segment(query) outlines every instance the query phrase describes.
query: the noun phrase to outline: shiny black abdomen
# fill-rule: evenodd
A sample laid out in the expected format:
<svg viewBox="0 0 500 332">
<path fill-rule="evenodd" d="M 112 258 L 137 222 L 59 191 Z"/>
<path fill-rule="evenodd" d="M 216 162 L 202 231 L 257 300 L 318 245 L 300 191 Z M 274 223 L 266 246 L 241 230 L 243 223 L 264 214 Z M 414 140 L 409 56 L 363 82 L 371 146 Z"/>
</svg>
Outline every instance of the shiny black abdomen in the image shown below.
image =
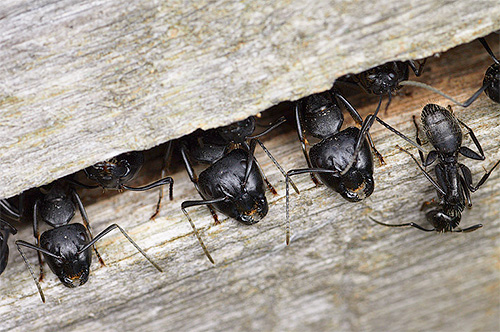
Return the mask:
<svg viewBox="0 0 500 332">
<path fill-rule="evenodd" d="M 434 147 L 439 154 L 448 155 L 452 155 L 457 153 L 462 143 L 462 134 L 459 122 L 450 111 L 436 104 L 427 104 L 422 111 L 421 118 L 423 129 L 429 141 Z"/>
</svg>

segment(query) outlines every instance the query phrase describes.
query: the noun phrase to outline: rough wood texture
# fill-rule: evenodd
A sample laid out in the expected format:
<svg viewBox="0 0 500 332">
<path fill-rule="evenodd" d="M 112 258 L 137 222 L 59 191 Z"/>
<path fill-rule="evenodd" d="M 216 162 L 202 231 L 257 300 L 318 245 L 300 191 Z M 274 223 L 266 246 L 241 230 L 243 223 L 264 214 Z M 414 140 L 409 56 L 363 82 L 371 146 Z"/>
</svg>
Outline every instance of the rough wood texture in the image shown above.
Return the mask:
<svg viewBox="0 0 500 332">
<path fill-rule="evenodd" d="M 464 212 L 462 226 L 482 222 L 485 228 L 469 234 L 430 234 L 411 229 L 391 229 L 372 224 L 368 215 L 392 223 L 425 220 L 419 205 L 437 195 L 407 155 L 395 148 L 395 144 L 406 145 L 378 125 L 372 131 L 378 149 L 385 155 L 387 165 L 375 169 L 376 190 L 368 200 L 356 204 L 348 203 L 324 187 L 315 188 L 307 175 L 296 178 L 302 195 L 292 194 L 292 243 L 288 248 L 284 244 L 284 182 L 272 164 L 259 152 L 258 157 L 271 181 L 276 184 L 279 195 L 270 199 L 269 215 L 257 225 L 249 227 L 223 217 L 220 226 L 214 226 L 210 215 L 204 207 L 190 211 L 217 263 L 213 267 L 204 256 L 179 207 L 181 201 L 198 197 L 184 173 L 176 173 L 175 201 L 166 203 L 157 221 L 147 221 L 156 201 L 157 192 L 140 193 L 126 192 L 103 199 L 87 208 L 94 230 L 99 231 L 115 221 L 125 227 L 133 238 L 166 270 L 162 275 L 151 266 L 118 234 L 105 238 L 98 246 L 108 266 L 102 268 L 95 261 L 89 282 L 84 286 L 74 289 L 65 288 L 50 272 L 43 286 L 48 302 L 41 304 L 36 288 L 20 257 L 12 246 L 11 262 L 0 279 L 0 331 L 92 331 L 201 331 L 214 330 L 305 331 L 425 331 L 498 331 L 500 327 L 500 278 L 499 267 L 500 215 L 500 170 L 495 171 L 488 182 L 473 197 L 474 207 Z M 423 80 L 449 92 L 463 100 L 475 91 L 491 60 L 476 42 L 455 49 L 439 58 L 429 59 Z M 487 155 L 485 162 L 461 159 L 472 171 L 475 182 L 500 156 L 500 107 L 483 95 L 471 108 L 463 110 L 456 108 L 456 115 L 473 128 Z M 429 102 L 448 103 L 423 90 L 405 88 L 384 118 L 403 132 L 414 135 L 411 115 L 420 113 L 422 106 Z M 265 142 L 286 169 L 305 166 L 294 131 L 287 131 Z M 366 114 L 375 108 L 375 99 L 354 96 L 352 100 Z M 27 226 L 16 238 L 30 239 L 32 230 Z M 490 39 L 493 47 L 498 48 L 498 40 Z M 31 263 L 35 264 L 36 256 L 30 252 Z M 467 136 L 465 144 L 472 144 Z"/>
<path fill-rule="evenodd" d="M 326 89 L 341 74 L 360 71 L 389 60 L 425 57 L 500 29 L 500 7 L 496 1 L 387 0 L 371 1 L 259 1 L 237 2 L 224 0 L 187 2 L 177 1 L 60 1 L 5 1 L 0 12 L 0 79 L 1 93 L 0 154 L 2 158 L 0 197 L 8 197 L 28 188 L 41 185 L 128 150 L 145 149 L 190 132 L 199 127 L 214 127 L 255 114 L 280 101 L 291 100 Z"/>
</svg>

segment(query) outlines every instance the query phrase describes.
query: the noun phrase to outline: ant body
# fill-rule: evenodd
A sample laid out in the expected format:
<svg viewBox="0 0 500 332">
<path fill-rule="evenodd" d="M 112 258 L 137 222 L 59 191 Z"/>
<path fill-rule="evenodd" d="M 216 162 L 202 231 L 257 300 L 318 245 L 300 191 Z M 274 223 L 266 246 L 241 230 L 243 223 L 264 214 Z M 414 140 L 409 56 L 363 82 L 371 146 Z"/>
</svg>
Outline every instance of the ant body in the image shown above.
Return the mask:
<svg viewBox="0 0 500 332">
<path fill-rule="evenodd" d="M 7 243 L 10 235 L 14 235 L 17 233 L 17 229 L 6 220 L 20 221 L 20 217 L 19 213 L 16 208 L 11 205 L 6 199 L 0 199 L 0 276 L 7 266 L 9 259 L 9 247 Z"/>
<path fill-rule="evenodd" d="M 88 217 L 79 195 L 69 184 L 63 181 L 56 181 L 50 185 L 40 188 L 41 197 L 37 198 L 33 206 L 33 231 L 37 246 L 40 243 L 39 218 L 53 228 L 57 228 L 63 226 L 68 225 L 75 215 L 77 206 L 83 221 L 84 225 L 88 232 L 91 240 L 93 239 Z M 40 271 L 39 281 L 43 281 L 43 265 L 41 252 L 37 252 L 39 261 Z M 92 246 L 101 265 L 105 265 L 95 246 Z"/>
<path fill-rule="evenodd" d="M 17 232 L 16 228 L 11 225 L 10 223 L 3 219 L 3 217 L 8 217 L 10 219 L 14 219 L 18 220 L 19 215 L 15 209 L 9 204 L 7 200 L 2 199 L 0 202 L 0 207 L 8 213 L 4 216 L 3 213 L 0 219 L 0 276 L 7 266 L 9 253 L 8 240 L 10 234 L 15 235 Z"/>
<path fill-rule="evenodd" d="M 207 131 L 198 131 L 188 137 L 181 142 L 181 155 L 188 174 L 203 200 L 182 202 L 181 209 L 188 219 L 205 254 L 210 261 L 214 262 L 196 229 L 195 225 L 185 209 L 193 206 L 206 205 L 218 211 L 247 225 L 251 225 L 260 221 L 268 213 L 268 205 L 265 193 L 265 181 L 272 188 L 263 173 L 257 161 L 254 157 L 254 152 L 257 142 L 261 146 L 282 173 L 286 176 L 284 171 L 258 138 L 264 135 L 284 122 L 285 118 L 281 118 L 263 132 L 254 136 L 250 136 L 254 129 L 255 120 L 251 118 L 224 127 Z M 206 163 L 210 165 L 197 176 L 191 163 L 191 159 L 200 163 Z M 250 139 L 250 145 L 246 141 Z"/>
<path fill-rule="evenodd" d="M 412 59 L 407 61 L 392 61 L 370 69 L 353 76 L 353 80 L 365 91 L 370 94 L 379 95 L 377 96 L 388 94 L 390 103 L 391 94 L 401 88 L 401 82 L 408 81 L 410 68 L 418 78 L 422 73 L 425 60 L 417 64 Z"/>
<path fill-rule="evenodd" d="M 95 237 L 91 233 L 87 215 L 80 199 L 76 191 L 65 184 L 58 181 L 51 186 L 42 199 L 38 199 L 35 203 L 33 214 L 33 226 L 36 243 L 32 244 L 21 240 L 16 241 L 16 245 L 28 268 L 36 284 L 43 302 L 45 302 L 45 296 L 21 247 L 23 246 L 38 251 L 40 266 L 40 281 L 43 277 L 41 255 L 43 254 L 51 270 L 66 287 L 72 288 L 85 284 L 89 277 L 91 261 L 91 247 L 93 247 L 100 262 L 105 265 L 95 247 L 95 243 L 112 230 L 118 228 L 127 239 L 135 246 L 137 250 L 161 272 L 162 271 L 127 234 L 121 227 L 116 224 L 111 225 Z M 76 209 L 72 199 L 77 203 L 84 224 L 69 224 L 75 214 Z M 53 228 L 44 232 L 40 236 L 38 228 L 39 217 Z M 42 189 L 42 193 L 46 190 Z"/>
<path fill-rule="evenodd" d="M 6 268 L 8 262 L 9 250 L 7 241 L 10 234 L 16 234 L 17 230 L 11 225 L 6 221 L 0 218 L 0 276 Z"/>
<path fill-rule="evenodd" d="M 450 232 L 470 232 L 482 227 L 481 223 L 464 229 L 457 228 L 461 219 L 461 215 L 466 205 L 472 207 L 471 193 L 479 189 L 486 181 L 491 173 L 499 164 L 500 160 L 487 172 L 483 176 L 476 185 L 473 185 L 471 171 L 467 166 L 458 162 L 458 154 L 476 160 L 484 160 L 485 156 L 482 148 L 471 128 L 454 116 L 452 112 L 438 105 L 428 104 L 423 108 L 421 119 L 424 131 L 429 141 L 435 149 L 430 151 L 425 158 L 418 133 L 418 127 L 414 117 L 414 123 L 417 129 L 417 144 L 413 141 L 383 121 L 377 118 L 379 122 L 391 131 L 418 148 L 422 165 L 418 163 L 417 159 L 409 152 L 403 149 L 402 150 L 410 155 L 425 176 L 431 183 L 438 193 L 440 201 L 437 208 L 427 212 L 426 218 L 434 228 L 427 229 L 413 222 L 401 224 L 387 224 L 371 219 L 377 223 L 385 226 L 394 227 L 410 226 L 425 231 Z M 478 153 L 462 145 L 462 133 L 460 125 L 466 128 L 478 151 Z M 423 169 L 438 161 L 434 169 L 437 182 Z"/>
<path fill-rule="evenodd" d="M 89 179 L 98 183 L 98 185 L 92 186 L 87 185 L 71 180 L 73 182 L 83 187 L 90 189 L 101 187 L 104 189 L 119 190 L 144 191 L 163 185 L 169 184 L 170 188 L 170 199 L 172 200 L 173 179 L 170 177 L 163 178 L 145 186 L 139 187 L 132 187 L 126 184 L 129 182 L 135 177 L 142 167 L 144 163 L 144 156 L 142 152 L 138 151 L 132 151 L 117 156 L 106 161 L 99 162 L 83 170 Z"/>
<path fill-rule="evenodd" d="M 339 132 L 344 120 L 342 111 L 338 102 L 337 98 L 343 103 L 351 116 L 357 124 L 362 125 L 363 121 L 360 115 L 352 105 L 336 90 L 331 90 L 324 92 L 311 95 L 300 100 L 295 103 L 295 121 L 297 125 L 297 131 L 303 154 L 309 168 L 313 167 L 308 153 L 306 147 L 308 144 L 306 133 L 317 138 L 323 140 Z M 380 164 L 384 163 L 383 158 L 376 149 L 369 133 L 366 134 L 370 145 L 379 160 Z M 311 178 L 316 185 L 320 183 L 311 172 Z M 364 141 L 359 136 L 358 141 Z"/>
<path fill-rule="evenodd" d="M 88 189 L 94 189 L 100 187 L 104 189 L 117 190 L 144 191 L 169 184 L 169 199 L 173 201 L 173 186 L 174 180 L 170 177 L 165 177 L 148 185 L 140 187 L 132 187 L 126 184 L 135 177 L 142 167 L 144 163 L 144 156 L 142 152 L 138 151 L 132 151 L 117 156 L 106 161 L 100 162 L 84 169 L 88 179 L 98 183 L 98 185 L 87 185 L 79 182 L 73 179 L 69 180 L 72 183 Z M 162 191 L 159 200 L 157 204 L 156 211 L 151 218 L 152 220 L 159 212 L 162 196 Z"/>
<path fill-rule="evenodd" d="M 336 191 L 345 199 L 351 202 L 358 202 L 370 196 L 374 190 L 373 169 L 373 158 L 370 149 L 370 144 L 382 163 L 383 159 L 366 137 L 376 115 L 380 109 L 382 98 L 381 96 L 374 116 L 361 121 L 361 116 L 342 96 L 336 94 L 347 107 L 352 117 L 358 122 L 362 122 L 362 128 L 350 127 L 339 131 L 343 123 L 343 118 L 341 110 L 330 93 L 312 95 L 306 98 L 301 102 L 296 103 L 295 112 L 298 136 L 302 144 L 302 149 L 308 164 L 308 168 L 291 170 L 287 172 L 286 179 L 286 244 L 290 243 L 289 216 L 289 195 L 288 184 L 291 176 L 307 173 L 316 173 L 322 182 L 328 187 Z M 323 140 L 312 146 L 308 154 L 305 148 L 305 131 Z"/>
</svg>

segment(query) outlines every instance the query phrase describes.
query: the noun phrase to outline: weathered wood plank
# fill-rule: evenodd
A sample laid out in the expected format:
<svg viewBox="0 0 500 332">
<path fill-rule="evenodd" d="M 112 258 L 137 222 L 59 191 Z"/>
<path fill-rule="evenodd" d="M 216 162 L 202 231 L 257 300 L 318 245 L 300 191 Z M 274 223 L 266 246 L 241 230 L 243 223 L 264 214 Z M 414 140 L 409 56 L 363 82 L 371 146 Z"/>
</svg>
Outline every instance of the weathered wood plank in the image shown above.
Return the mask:
<svg viewBox="0 0 500 332">
<path fill-rule="evenodd" d="M 296 177 L 302 195 L 292 194 L 292 243 L 288 248 L 284 244 L 284 180 L 260 151 L 258 156 L 272 182 L 277 184 L 278 196 L 270 198 L 270 213 L 259 224 L 250 227 L 222 218 L 221 226 L 213 226 L 211 217 L 206 209 L 192 209 L 192 215 L 216 261 L 215 267 L 207 261 L 180 210 L 180 201 L 198 197 L 184 173 L 176 173 L 175 201 L 166 204 L 156 222 L 147 221 L 156 201 L 156 192 L 140 193 L 126 192 L 103 199 L 87 208 L 94 230 L 99 231 L 114 222 L 121 224 L 142 247 L 159 262 L 166 272 L 159 274 L 118 234 L 104 239 L 99 246 L 108 266 L 101 268 L 96 262 L 87 285 L 74 289 L 66 289 L 51 273 L 42 285 L 49 302 L 42 306 L 30 275 L 13 247 L 9 266 L 0 279 L 0 331 L 69 331 L 74 330 L 123 331 L 195 331 L 222 330 L 301 331 L 305 330 L 392 331 L 412 330 L 495 331 L 500 330 L 500 274 L 498 268 L 500 229 L 500 171 L 494 172 L 488 182 L 473 196 L 474 206 L 465 212 L 462 221 L 463 226 L 481 222 L 485 228 L 469 234 L 429 234 L 410 229 L 389 229 L 370 223 L 368 215 L 391 223 L 425 220 L 420 208 L 421 203 L 435 197 L 435 192 L 406 155 L 395 148 L 395 144 L 406 145 L 377 125 L 372 131 L 378 149 L 385 155 L 387 165 L 375 169 L 376 190 L 370 198 L 358 204 L 350 204 L 324 187 L 315 188 L 308 176 Z M 476 89 L 491 61 L 476 42 L 455 49 L 439 58 L 430 59 L 423 80 L 464 99 Z M 500 138 L 499 107 L 483 95 L 471 108 L 463 110 L 456 109 L 457 115 L 473 128 L 487 155 L 486 162 L 463 160 L 471 169 L 475 180 L 500 157 Z M 386 120 L 409 135 L 414 135 L 411 114 L 418 114 L 424 104 L 430 102 L 447 103 L 425 91 L 405 88 L 408 93 L 395 98 Z M 267 141 L 267 145 L 286 169 L 305 166 L 294 131 L 286 131 Z M 365 112 L 374 110 L 376 100 L 353 97 L 353 102 Z M 31 239 L 31 231 L 27 226 L 16 238 Z M 30 259 L 35 264 L 36 256 L 31 252 Z M 497 49 L 499 42 L 489 39 Z"/>
<path fill-rule="evenodd" d="M 199 128 L 215 127 L 257 113 L 280 101 L 291 100 L 326 89 L 340 75 L 365 69 L 392 59 L 421 58 L 471 40 L 500 28 L 500 7 L 496 1 L 451 1 L 427 0 L 417 2 L 409 0 L 349 2 L 343 1 L 261 1 L 236 2 L 227 0 L 186 2 L 69 0 L 59 1 L 44 0 L 35 2 L 27 1 L 5 2 L 0 11 L 0 84 L 1 88 L 0 155 L 2 159 L 0 197 L 8 197 L 28 188 L 41 185 L 127 150 L 146 149 Z"/>
</svg>

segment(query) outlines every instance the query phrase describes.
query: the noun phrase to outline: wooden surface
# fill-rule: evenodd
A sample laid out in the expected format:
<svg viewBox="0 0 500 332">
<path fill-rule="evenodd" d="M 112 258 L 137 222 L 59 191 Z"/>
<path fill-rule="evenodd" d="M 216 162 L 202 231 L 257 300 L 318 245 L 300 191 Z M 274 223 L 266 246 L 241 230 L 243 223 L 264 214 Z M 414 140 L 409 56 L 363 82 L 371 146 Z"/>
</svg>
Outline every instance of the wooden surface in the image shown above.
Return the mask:
<svg viewBox="0 0 500 332">
<path fill-rule="evenodd" d="M 125 151 L 149 148 L 192 131 L 198 127 L 209 128 L 229 123 L 259 112 L 281 101 L 292 100 L 328 88 L 338 76 L 351 72 L 358 72 L 389 60 L 425 57 L 500 29 L 500 7 L 496 1 L 391 0 L 365 1 L 254 1 L 238 2 L 224 0 L 188 2 L 176 1 L 100 1 L 96 0 L 30 1 L 4 1 L 0 13 L 0 107 L 0 155 L 2 159 L 0 197 L 9 197 L 29 188 L 39 186 Z"/>
<path fill-rule="evenodd" d="M 500 275 L 499 271 L 500 209 L 500 170 L 495 171 L 485 185 L 473 195 L 474 208 L 463 212 L 462 227 L 482 222 L 484 228 L 469 234 L 430 234 L 411 229 L 391 229 L 371 223 L 368 216 L 391 223 L 414 221 L 424 223 L 424 214 L 419 210 L 422 203 L 435 197 L 435 192 L 410 159 L 394 146 L 406 144 L 377 125 L 372 132 L 378 149 L 385 157 L 387 165 L 375 169 L 376 190 L 371 197 L 360 203 L 349 203 L 323 186 L 315 188 L 307 175 L 295 177 L 302 195 L 292 194 L 292 244 L 287 247 L 284 243 L 284 180 L 260 151 L 257 155 L 279 194 L 275 198 L 269 193 L 270 209 L 267 217 L 254 226 L 245 226 L 221 216 L 221 225 L 215 226 L 206 208 L 191 209 L 191 214 L 216 262 L 213 267 L 206 259 L 180 209 L 180 202 L 198 197 L 184 172 L 175 173 L 175 201 L 166 203 L 157 221 L 148 221 L 156 203 L 157 191 L 141 193 L 127 192 L 108 196 L 87 207 L 94 231 L 100 231 L 112 223 L 119 223 L 166 271 L 160 274 L 143 259 L 121 235 L 113 234 L 103 239 L 98 246 L 108 266 L 102 267 L 95 261 L 88 284 L 75 289 L 67 289 L 50 273 L 42 285 L 48 302 L 42 305 L 31 277 L 11 242 L 11 261 L 0 279 L 0 331 L 90 331 L 211 331 L 215 330 L 260 331 L 424 331 L 500 331 Z M 475 91 L 491 61 L 477 41 L 428 60 L 426 72 L 420 79 L 447 91 L 463 100 Z M 473 128 L 487 156 L 484 163 L 460 158 L 471 169 L 475 183 L 500 157 L 500 107 L 483 95 L 468 109 L 455 108 L 456 115 Z M 425 104 L 430 102 L 447 103 L 425 91 L 406 87 L 394 100 L 389 113 L 383 116 L 386 121 L 413 137 L 412 113 L 418 115 Z M 290 127 L 265 142 L 286 170 L 305 166 L 294 131 Z M 350 98 L 364 114 L 374 110 L 377 100 L 357 95 Z M 147 182 L 156 176 L 159 165 L 153 162 L 141 182 Z M 31 231 L 28 225 L 14 238 L 31 240 Z M 498 51 L 498 37 L 488 39 Z M 34 265 L 37 257 L 32 251 L 28 257 Z M 470 137 L 465 137 L 465 144 L 471 145 Z M 84 201 L 90 199 L 84 191 Z"/>
</svg>

